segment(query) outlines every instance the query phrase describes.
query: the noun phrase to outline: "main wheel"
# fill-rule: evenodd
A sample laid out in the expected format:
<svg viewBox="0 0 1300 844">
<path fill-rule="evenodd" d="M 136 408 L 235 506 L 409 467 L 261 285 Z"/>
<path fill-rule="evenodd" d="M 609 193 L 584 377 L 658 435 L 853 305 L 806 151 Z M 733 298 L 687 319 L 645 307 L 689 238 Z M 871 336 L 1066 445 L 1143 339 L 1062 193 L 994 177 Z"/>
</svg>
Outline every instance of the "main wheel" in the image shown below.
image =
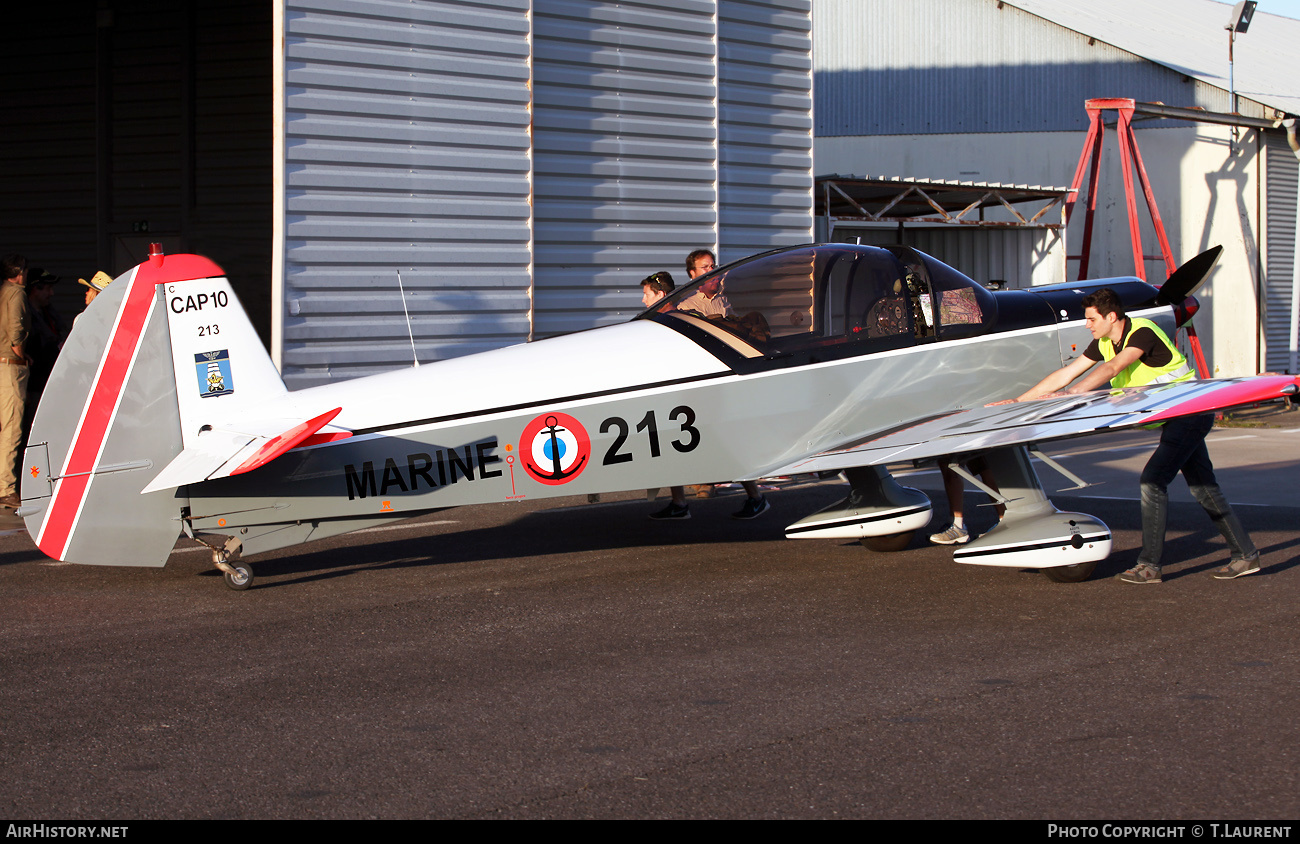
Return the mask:
<svg viewBox="0 0 1300 844">
<path fill-rule="evenodd" d="M 1054 582 L 1067 583 L 1083 582 L 1091 576 L 1097 566 L 1097 560 L 1068 566 L 1061 566 L 1045 568 L 1041 570 L 1044 575 Z"/>
<path fill-rule="evenodd" d="M 230 589 L 238 591 L 247 590 L 251 586 L 254 579 L 253 571 L 247 562 L 238 561 L 230 564 L 234 572 L 223 572 L 225 583 Z"/>
<path fill-rule="evenodd" d="M 915 532 L 914 530 L 895 534 L 876 536 L 865 536 L 860 539 L 860 544 L 872 551 L 882 553 L 897 552 L 906 549 L 910 544 Z"/>
</svg>

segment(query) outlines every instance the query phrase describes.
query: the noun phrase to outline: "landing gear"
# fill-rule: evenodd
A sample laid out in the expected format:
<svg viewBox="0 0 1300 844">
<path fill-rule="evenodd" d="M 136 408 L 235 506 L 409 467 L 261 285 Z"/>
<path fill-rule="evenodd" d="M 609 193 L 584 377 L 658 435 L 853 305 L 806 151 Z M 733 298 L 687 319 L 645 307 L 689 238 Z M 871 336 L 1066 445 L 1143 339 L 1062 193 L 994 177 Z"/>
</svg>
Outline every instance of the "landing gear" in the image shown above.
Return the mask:
<svg viewBox="0 0 1300 844">
<path fill-rule="evenodd" d="M 900 551 L 908 546 L 916 530 L 924 527 L 931 521 L 931 507 L 929 497 L 917 490 L 903 487 L 882 467 L 845 469 L 845 474 L 851 485 L 850 496 L 786 527 L 786 538 L 858 539 L 864 547 L 874 551 L 887 552 Z"/>
<path fill-rule="evenodd" d="M 214 566 L 223 573 L 225 583 L 231 590 L 242 591 L 250 588 L 254 579 L 253 570 L 248 563 L 239 559 L 242 548 L 240 540 L 234 537 L 227 537 L 224 543 L 221 547 L 212 546 Z"/>
<path fill-rule="evenodd" d="M 232 565 L 228 563 L 224 564 L 223 574 L 225 583 L 230 589 L 238 591 L 247 590 L 252 584 L 254 577 L 251 567 L 248 563 L 240 561 Z"/>
<path fill-rule="evenodd" d="M 916 531 L 912 530 L 899 533 L 880 536 L 864 536 L 860 538 L 860 544 L 869 550 L 881 553 L 890 553 L 905 550 L 911 543 Z"/>
<path fill-rule="evenodd" d="M 991 471 L 998 481 L 1000 492 L 984 489 L 1006 506 L 1006 512 L 995 529 L 955 550 L 954 559 L 958 563 L 1040 569 L 1052 581 L 1066 583 L 1082 582 L 1091 576 L 1098 562 L 1108 557 L 1112 546 L 1111 530 L 1102 521 L 1088 514 L 1058 511 L 1045 493 L 1030 460 L 1029 450 L 1022 446 L 995 448 L 984 455 Z M 1078 483 L 1080 488 L 1087 485 L 1044 455 L 1038 455 L 1045 463 Z M 956 466 L 953 470 L 978 485 L 978 480 Z"/>
<path fill-rule="evenodd" d="M 1044 575 L 1052 581 L 1060 583 L 1076 583 L 1085 581 L 1091 576 L 1097 566 L 1097 561 L 1091 561 L 1068 566 L 1058 566 L 1041 569 Z"/>
</svg>

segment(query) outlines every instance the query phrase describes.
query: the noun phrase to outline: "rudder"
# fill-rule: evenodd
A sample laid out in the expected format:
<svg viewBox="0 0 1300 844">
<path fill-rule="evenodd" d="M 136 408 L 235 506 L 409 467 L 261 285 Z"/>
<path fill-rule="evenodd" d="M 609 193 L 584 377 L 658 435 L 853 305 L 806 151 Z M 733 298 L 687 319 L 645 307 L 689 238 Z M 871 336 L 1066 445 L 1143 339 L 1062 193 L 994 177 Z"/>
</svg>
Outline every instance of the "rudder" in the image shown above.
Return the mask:
<svg viewBox="0 0 1300 844">
<path fill-rule="evenodd" d="M 165 256 L 155 250 L 149 260 L 113 281 L 78 319 L 55 365 L 35 417 L 23 465 L 22 510 L 29 532 L 43 552 L 56 559 L 87 564 L 162 566 L 181 531 L 187 500 L 184 488 L 140 492 L 185 447 L 185 409 L 200 400 L 199 386 L 207 386 L 208 361 L 196 365 L 195 356 L 212 351 L 215 370 L 226 377 L 219 390 L 208 390 L 217 401 L 235 396 L 234 384 L 247 372 L 250 381 L 278 393 L 285 389 L 230 288 L 220 267 L 204 257 L 184 254 Z M 198 316 L 213 317 L 206 322 L 214 337 L 229 341 L 220 348 L 204 337 L 183 340 Z M 199 295 L 221 293 L 221 308 L 210 298 L 197 307 Z M 232 355 L 244 363 L 232 369 Z M 197 304 L 187 311 L 187 296 Z M 250 337 L 257 350 L 246 350 Z"/>
</svg>

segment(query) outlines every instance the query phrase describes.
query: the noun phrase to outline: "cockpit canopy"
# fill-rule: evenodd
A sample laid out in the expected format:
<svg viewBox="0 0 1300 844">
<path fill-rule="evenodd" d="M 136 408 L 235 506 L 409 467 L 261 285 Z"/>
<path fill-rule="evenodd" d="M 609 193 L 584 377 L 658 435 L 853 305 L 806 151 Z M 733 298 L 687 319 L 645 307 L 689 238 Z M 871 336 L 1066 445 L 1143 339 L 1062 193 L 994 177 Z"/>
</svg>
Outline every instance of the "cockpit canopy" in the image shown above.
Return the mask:
<svg viewBox="0 0 1300 844">
<path fill-rule="evenodd" d="M 773 251 L 725 266 L 686 285 L 641 315 L 695 333 L 702 330 L 748 358 L 806 352 L 814 359 L 829 359 L 979 335 L 990 329 L 997 318 L 995 297 L 967 277 L 927 255 L 907 247 L 882 248 L 845 244 L 827 244 Z"/>
</svg>

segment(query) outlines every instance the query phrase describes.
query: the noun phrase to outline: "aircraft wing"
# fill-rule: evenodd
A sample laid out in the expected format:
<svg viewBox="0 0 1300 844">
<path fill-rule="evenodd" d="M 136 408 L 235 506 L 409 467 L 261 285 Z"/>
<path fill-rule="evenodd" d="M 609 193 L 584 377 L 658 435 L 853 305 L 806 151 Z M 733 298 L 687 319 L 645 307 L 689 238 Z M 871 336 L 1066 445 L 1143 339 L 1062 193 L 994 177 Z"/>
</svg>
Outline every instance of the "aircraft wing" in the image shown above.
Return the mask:
<svg viewBox="0 0 1300 844">
<path fill-rule="evenodd" d="M 181 486 L 201 481 L 245 473 L 268 463 L 323 429 L 342 409 L 336 408 L 311 419 L 300 421 L 271 420 L 240 424 L 240 430 L 214 429 L 203 433 L 177 456 L 142 490 L 142 494 Z"/>
<path fill-rule="evenodd" d="M 1299 380 L 1290 376 L 1259 376 L 1155 385 L 1117 390 L 1100 390 L 1077 395 L 947 412 L 880 431 L 861 434 L 838 446 L 764 474 L 774 475 L 815 472 L 927 459 L 1061 439 L 1157 423 L 1168 419 L 1262 402 L 1297 394 Z"/>
</svg>

